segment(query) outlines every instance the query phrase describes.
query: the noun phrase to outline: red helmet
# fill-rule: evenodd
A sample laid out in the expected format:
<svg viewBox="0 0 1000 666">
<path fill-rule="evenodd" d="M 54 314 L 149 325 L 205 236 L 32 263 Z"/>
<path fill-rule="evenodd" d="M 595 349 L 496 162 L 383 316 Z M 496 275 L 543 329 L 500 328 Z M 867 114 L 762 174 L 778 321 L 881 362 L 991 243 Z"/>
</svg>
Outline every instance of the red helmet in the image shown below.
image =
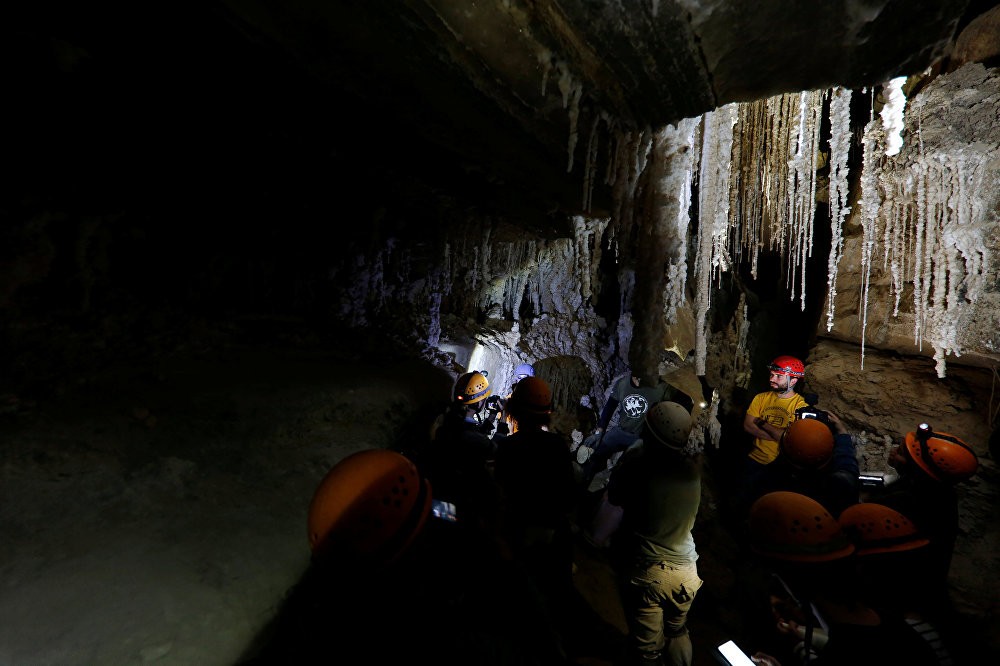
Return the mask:
<svg viewBox="0 0 1000 666">
<path fill-rule="evenodd" d="M 802 494 L 786 491 L 775 491 L 761 496 L 751 506 L 748 519 L 751 545 L 751 549 L 758 554 L 777 560 L 799 562 L 826 562 L 841 559 L 852 554 L 855 547 L 847 538 L 837 521 L 832 516 L 819 502 Z"/>
<path fill-rule="evenodd" d="M 927 424 L 921 424 L 917 431 L 906 433 L 904 450 L 911 461 L 933 479 L 948 483 L 955 483 L 969 479 L 975 474 L 978 468 L 978 457 L 968 445 L 956 436 L 947 433 L 933 432 Z"/>
<path fill-rule="evenodd" d="M 855 543 L 857 556 L 863 556 L 884 553 L 909 551 L 926 545 L 931 542 L 921 535 L 913 523 L 904 515 L 891 508 L 881 504 L 864 502 L 847 507 L 840 515 L 838 521 L 843 529 Z"/>
<path fill-rule="evenodd" d="M 793 377 L 805 377 L 804 365 L 801 360 L 789 355 L 781 355 L 772 360 L 768 367 L 770 372 L 784 374 Z"/>
<path fill-rule="evenodd" d="M 430 483 L 421 477 L 415 465 L 400 453 L 384 449 L 372 449 L 357 452 L 345 457 L 330 469 L 314 493 L 308 511 L 308 537 L 314 556 L 333 554 L 353 560 L 390 562 L 402 554 L 422 529 L 428 517 L 432 501 Z"/>
</svg>

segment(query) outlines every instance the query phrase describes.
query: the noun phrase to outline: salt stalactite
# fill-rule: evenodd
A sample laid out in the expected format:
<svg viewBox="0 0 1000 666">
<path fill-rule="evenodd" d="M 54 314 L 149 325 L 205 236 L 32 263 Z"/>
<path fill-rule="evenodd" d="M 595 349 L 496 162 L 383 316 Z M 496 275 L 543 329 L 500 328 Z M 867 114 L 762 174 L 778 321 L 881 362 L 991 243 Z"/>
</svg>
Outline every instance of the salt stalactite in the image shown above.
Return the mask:
<svg viewBox="0 0 1000 666">
<path fill-rule="evenodd" d="M 876 155 L 883 136 L 883 129 L 872 119 L 866 126 L 864 137 L 861 182 L 861 193 L 858 205 L 860 222 L 863 230 L 862 255 L 860 264 L 861 278 L 861 353 L 860 368 L 864 368 L 869 290 L 871 279 L 872 262 L 877 234 L 877 217 L 882 201 L 877 178 L 878 163 Z"/>
<path fill-rule="evenodd" d="M 558 83 L 562 98 L 563 108 L 568 110 L 569 118 L 568 156 L 567 173 L 572 172 L 574 163 L 574 157 L 578 136 L 579 103 L 582 95 L 582 85 L 575 81 L 566 64 L 561 61 L 556 65 L 560 75 Z"/>
<path fill-rule="evenodd" d="M 843 228 L 850 210 L 849 204 L 848 159 L 852 135 L 850 127 L 850 107 L 852 90 L 837 87 L 830 90 L 830 123 L 831 127 L 830 148 L 829 205 L 831 229 L 831 245 L 828 261 L 827 331 L 832 330 L 834 323 L 837 275 L 843 249 Z"/>
<path fill-rule="evenodd" d="M 549 77 L 553 68 L 553 54 L 547 49 L 541 49 L 538 54 L 537 57 L 539 65 L 542 70 L 541 95 L 543 98 L 546 96 Z"/>
<path fill-rule="evenodd" d="M 800 308 L 804 311 L 806 302 L 806 263 L 812 251 L 813 225 L 815 214 L 816 173 L 815 162 L 819 149 L 819 135 L 823 94 L 820 90 L 798 93 L 798 117 L 793 126 L 797 134 L 794 138 L 795 150 L 790 160 L 788 175 L 787 220 L 787 235 L 789 244 L 788 281 L 790 299 L 794 301 L 796 294 L 795 283 L 798 272 Z"/>
<path fill-rule="evenodd" d="M 915 322 L 915 342 L 920 346 L 925 339 L 933 346 L 935 366 L 938 377 L 946 376 L 946 356 L 950 354 L 961 355 L 960 336 L 962 323 L 971 304 L 978 299 L 986 281 L 987 265 L 985 250 L 987 241 L 981 206 L 975 193 L 986 187 L 986 173 L 990 170 L 989 163 L 997 156 L 975 150 L 964 154 L 950 155 L 920 156 L 910 168 L 917 173 L 916 234 L 915 250 L 919 253 L 914 265 L 914 304 L 919 323 Z"/>
<path fill-rule="evenodd" d="M 768 98 L 767 107 L 769 135 L 767 141 L 764 188 L 762 192 L 762 232 L 766 235 L 768 247 L 783 257 L 786 255 L 786 235 L 790 204 L 790 192 L 789 192 L 791 157 L 794 153 L 798 135 L 798 130 L 793 121 L 798 121 L 798 95 L 787 94 Z"/>
<path fill-rule="evenodd" d="M 886 102 L 880 112 L 886 137 L 885 156 L 893 156 L 898 154 L 903 144 L 902 133 L 904 126 L 904 111 L 906 99 L 902 87 L 907 77 L 897 77 L 888 81 L 883 87 L 883 94 Z"/>
<path fill-rule="evenodd" d="M 616 157 L 617 171 L 614 177 L 613 198 L 614 202 L 613 227 L 614 235 L 628 237 L 635 222 L 633 218 L 636 192 L 642 176 L 650 157 L 654 135 L 647 127 L 641 132 L 628 132 L 620 133 L 616 146 Z"/>
<path fill-rule="evenodd" d="M 610 131 L 612 124 L 610 116 L 605 111 L 594 116 L 589 134 L 584 171 L 583 198 L 582 209 L 588 213 L 592 208 L 592 198 L 599 158 L 600 126 L 602 121 Z"/>
<path fill-rule="evenodd" d="M 893 123 L 880 123 L 873 117 L 866 127 L 862 177 L 862 194 L 859 209 L 864 235 L 862 263 L 862 368 L 874 256 L 882 252 L 882 271 L 887 275 L 893 301 L 891 313 L 895 319 L 905 305 L 902 300 L 912 282 L 913 343 L 920 352 L 931 345 L 937 376 L 946 377 L 946 356 L 962 354 L 962 342 L 976 313 L 976 304 L 992 273 L 988 250 L 994 242 L 988 234 L 996 219 L 983 200 L 994 196 L 997 161 L 1000 157 L 993 125 L 972 120 L 975 99 L 992 111 L 997 108 L 996 93 L 983 86 L 984 75 L 977 75 L 973 68 L 964 78 L 944 76 L 925 90 L 913 103 L 913 114 L 907 124 L 918 140 L 900 148 L 894 160 L 882 150 L 898 131 Z M 886 90 L 882 95 L 889 101 L 897 94 Z M 882 111 L 882 119 L 895 114 Z"/>
<path fill-rule="evenodd" d="M 751 278 L 757 279 L 759 250 L 761 245 L 762 194 L 765 190 L 766 154 L 768 123 L 768 103 L 762 100 L 739 105 L 739 117 L 737 123 L 738 140 L 734 137 L 733 156 L 733 178 L 731 187 L 736 197 L 732 209 L 734 235 L 732 251 L 735 262 L 744 262 L 743 251 L 748 250 Z"/>
<path fill-rule="evenodd" d="M 696 374 L 703 375 L 705 371 L 707 313 L 711 304 L 711 284 L 717 275 L 729 268 L 730 260 L 727 250 L 729 227 L 730 194 L 729 189 L 733 139 L 733 128 L 736 122 L 738 109 L 736 104 L 731 104 L 705 114 L 701 156 L 701 170 L 699 180 L 699 220 L 698 229 L 699 239 L 695 267 L 695 278 L 697 285 L 695 300 L 696 313 L 695 322 L 695 366 Z"/>
<path fill-rule="evenodd" d="M 579 290 L 583 299 L 593 299 L 593 285 L 599 278 L 598 273 L 600 261 L 601 249 L 600 245 L 604 230 L 610 222 L 609 218 L 595 218 L 577 215 L 573 217 L 575 250 L 574 274 L 581 280 Z"/>
<path fill-rule="evenodd" d="M 823 99 L 822 90 L 781 95 L 754 102 L 740 104 L 733 156 L 734 163 L 733 224 L 732 252 L 744 262 L 743 253 L 748 253 L 752 278 L 756 279 L 760 248 L 766 246 L 784 259 L 788 258 L 786 283 L 790 288 L 790 299 L 800 296 L 803 309 L 805 302 L 805 265 L 811 251 L 816 188 L 815 159 L 819 146 L 819 133 Z"/>
<path fill-rule="evenodd" d="M 664 131 L 665 145 L 671 146 L 673 154 L 677 155 L 671 169 L 670 182 L 662 185 L 662 192 L 671 194 L 676 203 L 672 224 L 675 241 L 675 256 L 669 258 L 663 301 L 663 318 L 669 324 L 676 323 L 676 310 L 686 302 L 686 280 L 688 268 L 686 259 L 692 190 L 695 151 L 695 138 L 699 123 L 698 119 L 684 119 L 675 126 L 668 126 Z"/>
<path fill-rule="evenodd" d="M 752 370 L 750 362 L 750 355 L 747 347 L 750 325 L 745 293 L 741 292 L 737 311 L 737 338 L 736 349 L 733 355 L 733 375 L 736 385 L 745 388 L 749 385 L 752 374 Z"/>
</svg>

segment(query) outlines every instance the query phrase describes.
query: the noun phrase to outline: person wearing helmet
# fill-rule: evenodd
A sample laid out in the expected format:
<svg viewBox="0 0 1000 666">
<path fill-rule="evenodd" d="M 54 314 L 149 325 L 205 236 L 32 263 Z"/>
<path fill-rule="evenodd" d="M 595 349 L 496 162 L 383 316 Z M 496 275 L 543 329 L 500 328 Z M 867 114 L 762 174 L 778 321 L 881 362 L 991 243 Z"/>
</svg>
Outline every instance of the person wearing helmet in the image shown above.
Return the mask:
<svg viewBox="0 0 1000 666">
<path fill-rule="evenodd" d="M 905 435 L 899 445 L 889 454 L 888 463 L 899 473 L 899 479 L 891 485 L 874 494 L 870 500 L 884 504 L 909 517 L 924 535 L 930 539 L 928 576 L 935 584 L 927 594 L 929 604 L 942 608 L 950 607 L 947 582 L 953 552 L 959 529 L 959 492 L 961 484 L 971 479 L 978 471 L 978 456 L 968 444 L 955 435 L 933 431 L 930 425 L 924 423 Z"/>
<path fill-rule="evenodd" d="M 646 414 L 652 406 L 664 401 L 674 401 L 690 409 L 694 405 L 690 397 L 663 381 L 659 374 L 639 374 L 635 371 L 623 377 L 615 383 L 593 432 L 575 451 L 577 463 L 581 465 L 581 475 L 586 486 L 596 475 L 607 467 L 614 455 L 625 450 L 640 438 Z M 614 426 L 608 427 L 613 419 L 617 421 Z"/>
<path fill-rule="evenodd" d="M 497 424 L 498 417 L 503 408 L 503 399 L 499 396 L 493 394 L 493 388 L 488 379 L 489 373 L 485 370 L 466 372 L 458 378 L 455 385 L 451 414 L 455 416 L 462 415 L 462 420 L 474 424 L 477 430 L 487 436 L 491 436 Z M 460 421 L 456 418 L 451 421 L 449 425 L 456 425 Z"/>
<path fill-rule="evenodd" d="M 859 466 L 854 439 L 837 416 L 831 412 L 826 412 L 825 422 L 814 418 L 803 418 L 793 421 L 780 436 L 778 458 L 765 467 L 758 486 L 751 491 L 750 502 L 761 495 L 778 490 L 799 492 L 817 500 L 835 517 L 848 507 L 857 503 L 860 498 Z"/>
<path fill-rule="evenodd" d="M 470 371 L 458 377 L 454 386 L 452 403 L 440 418 L 431 440 L 424 445 L 415 457 L 420 471 L 433 483 L 436 497 L 454 503 L 460 516 L 466 522 L 478 520 L 497 529 L 500 506 L 499 491 L 493 478 L 493 467 L 496 445 L 483 431 L 479 417 L 492 391 L 485 371 Z"/>
<path fill-rule="evenodd" d="M 928 548 L 930 541 L 907 516 L 885 505 L 873 502 L 862 502 L 845 509 L 838 519 L 839 524 L 855 545 L 856 573 L 867 604 L 874 608 L 883 619 L 895 622 L 908 630 L 910 641 L 923 656 L 899 661 L 906 663 L 955 664 L 948 643 L 954 641 L 947 630 L 943 630 L 940 614 L 926 607 L 924 599 L 927 588 Z"/>
<path fill-rule="evenodd" d="M 795 390 L 796 386 L 805 376 L 804 364 L 799 359 L 786 355 L 775 357 L 768 366 L 770 390 L 759 393 L 753 398 L 745 414 L 743 425 L 743 430 L 754 438 L 751 447 L 744 462 L 740 484 L 736 494 L 736 503 L 740 511 L 745 511 L 756 495 L 755 489 L 759 486 L 766 466 L 778 458 L 781 434 L 795 418 L 796 409 L 808 406 L 806 400 Z"/>
<path fill-rule="evenodd" d="M 443 664 L 508 664 L 512 666 L 543 666 L 567 663 L 549 618 L 530 579 L 494 541 L 471 525 L 436 518 L 434 486 L 405 455 L 386 449 L 359 450 L 338 461 L 321 480 L 309 503 L 305 530 L 311 558 L 303 578 L 290 590 L 282 607 L 239 662 L 239 666 L 270 666 L 274 664 L 320 664 L 347 661 L 384 666 L 412 663 Z"/>
<path fill-rule="evenodd" d="M 607 489 L 608 503 L 621 509 L 621 523 L 611 539 L 610 555 L 619 579 L 622 604 L 629 629 L 629 649 L 638 664 L 690 665 L 693 660 L 693 648 L 687 627 L 687 616 L 703 583 L 697 568 L 698 553 L 692 532 L 700 505 L 702 469 L 701 456 L 686 447 L 694 423 L 687 408 L 675 402 L 661 401 L 652 406 L 644 417 L 640 440 L 622 455 L 612 472 Z"/>
<path fill-rule="evenodd" d="M 514 376 L 510 391 L 503 397 L 494 395 L 489 398 L 487 402 L 488 413 L 485 419 L 492 431 L 486 433 L 494 438 L 499 439 L 510 434 L 510 424 L 503 411 L 517 385 L 522 379 L 535 376 L 535 369 L 531 364 L 522 363 L 514 368 Z"/>
<path fill-rule="evenodd" d="M 527 377 L 535 377 L 535 370 L 532 365 L 525 363 L 521 363 L 515 368 L 514 373 L 515 383 Z"/>
<path fill-rule="evenodd" d="M 494 475 L 504 495 L 504 534 L 515 559 L 523 564 L 536 583 L 562 634 L 567 638 L 574 625 L 569 622 L 575 597 L 572 576 L 573 546 L 570 517 L 576 502 L 576 479 L 567 440 L 561 435 L 547 430 L 553 407 L 552 389 L 544 379 L 529 376 L 519 381 L 505 407 L 513 432 L 498 442 Z"/>
<path fill-rule="evenodd" d="M 773 637 L 766 643 L 773 654 L 758 655 L 772 660 L 759 663 L 807 664 L 818 666 L 881 666 L 892 663 L 940 666 L 935 654 L 917 632 L 897 614 L 883 611 L 875 605 L 859 574 L 858 553 L 921 547 L 921 541 L 903 523 L 883 522 L 887 517 L 860 504 L 847 508 L 838 521 L 817 501 L 800 493 L 776 491 L 761 496 L 752 505 L 748 519 L 751 550 L 758 558 L 764 573 L 761 597 L 766 598 L 771 611 Z M 860 537 L 855 527 L 866 529 L 866 537 Z"/>
</svg>

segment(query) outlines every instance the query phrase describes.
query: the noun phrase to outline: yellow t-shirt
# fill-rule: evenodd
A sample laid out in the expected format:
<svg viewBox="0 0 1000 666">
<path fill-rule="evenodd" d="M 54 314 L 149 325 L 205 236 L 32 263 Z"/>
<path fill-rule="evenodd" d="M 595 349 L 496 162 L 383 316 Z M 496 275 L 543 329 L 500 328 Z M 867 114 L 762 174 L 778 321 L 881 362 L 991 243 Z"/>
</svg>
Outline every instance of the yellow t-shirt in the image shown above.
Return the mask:
<svg viewBox="0 0 1000 666">
<path fill-rule="evenodd" d="M 789 397 L 781 399 L 775 391 L 767 391 L 758 394 L 754 397 L 746 413 L 761 418 L 774 427 L 781 429 L 786 428 L 794 419 L 795 411 L 799 408 L 809 405 L 800 394 L 796 393 Z M 755 438 L 753 447 L 749 454 L 750 459 L 763 464 L 769 464 L 777 458 L 779 451 L 777 442 Z"/>
</svg>

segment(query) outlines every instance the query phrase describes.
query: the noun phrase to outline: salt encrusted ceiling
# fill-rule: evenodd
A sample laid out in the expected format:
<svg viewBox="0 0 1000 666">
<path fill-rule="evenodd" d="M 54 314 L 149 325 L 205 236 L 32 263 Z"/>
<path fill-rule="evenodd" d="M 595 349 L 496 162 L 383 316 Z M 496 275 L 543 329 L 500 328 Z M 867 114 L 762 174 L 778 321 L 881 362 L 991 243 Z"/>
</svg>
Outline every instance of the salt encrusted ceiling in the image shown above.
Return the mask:
<svg viewBox="0 0 1000 666">
<path fill-rule="evenodd" d="M 918 73 L 948 54 L 959 28 L 994 3 L 963 0 L 906 1 L 840 0 L 830 2 L 650 0 L 609 1 L 447 0 L 402 0 L 395 2 L 288 0 L 224 0 L 236 23 L 300 63 L 321 81 L 334 84 L 357 114 L 373 120 L 371 142 L 378 143 L 378 133 L 419 138 L 466 171 L 520 187 L 555 206 L 570 208 L 581 205 L 581 171 L 592 129 L 602 118 L 604 126 L 631 129 L 648 125 L 660 126 L 698 115 L 729 102 L 757 99 L 782 92 L 880 84 L 892 77 Z M 397 155 L 404 165 L 411 157 Z"/>
</svg>

